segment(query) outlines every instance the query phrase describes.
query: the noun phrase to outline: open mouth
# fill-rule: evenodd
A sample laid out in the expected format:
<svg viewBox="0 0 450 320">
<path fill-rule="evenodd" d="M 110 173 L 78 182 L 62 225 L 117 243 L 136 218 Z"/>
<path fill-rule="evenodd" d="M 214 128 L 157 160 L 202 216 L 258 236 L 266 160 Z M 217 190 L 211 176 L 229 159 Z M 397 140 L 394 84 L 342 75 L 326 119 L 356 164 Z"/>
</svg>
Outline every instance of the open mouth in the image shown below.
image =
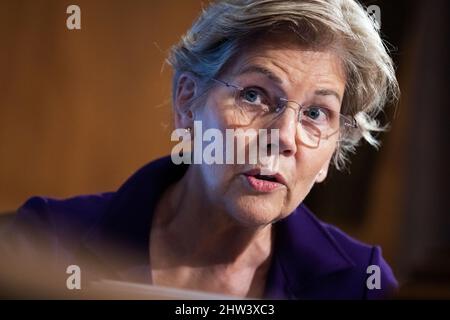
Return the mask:
<svg viewBox="0 0 450 320">
<path fill-rule="evenodd" d="M 275 176 L 271 175 L 264 175 L 259 174 L 252 176 L 255 177 L 257 179 L 262 180 L 274 182 L 278 182 L 277 178 Z"/>
<path fill-rule="evenodd" d="M 278 173 L 272 174 L 261 174 L 261 169 L 253 169 L 243 174 L 246 178 L 249 185 L 255 190 L 261 192 L 270 192 L 275 190 L 281 187 L 285 184 L 283 177 Z"/>
</svg>

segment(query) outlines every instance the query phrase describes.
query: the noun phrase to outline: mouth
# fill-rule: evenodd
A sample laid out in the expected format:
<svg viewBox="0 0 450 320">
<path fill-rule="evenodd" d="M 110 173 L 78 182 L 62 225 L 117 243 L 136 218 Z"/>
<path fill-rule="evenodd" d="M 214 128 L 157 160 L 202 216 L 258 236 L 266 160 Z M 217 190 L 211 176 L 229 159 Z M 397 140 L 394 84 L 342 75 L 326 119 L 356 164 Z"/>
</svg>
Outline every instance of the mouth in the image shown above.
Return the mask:
<svg viewBox="0 0 450 320">
<path fill-rule="evenodd" d="M 277 173 L 262 174 L 260 169 L 253 169 L 248 171 L 243 174 L 251 188 L 257 191 L 261 192 L 265 192 L 265 193 L 274 191 L 286 185 L 285 179 L 281 174 Z"/>
</svg>

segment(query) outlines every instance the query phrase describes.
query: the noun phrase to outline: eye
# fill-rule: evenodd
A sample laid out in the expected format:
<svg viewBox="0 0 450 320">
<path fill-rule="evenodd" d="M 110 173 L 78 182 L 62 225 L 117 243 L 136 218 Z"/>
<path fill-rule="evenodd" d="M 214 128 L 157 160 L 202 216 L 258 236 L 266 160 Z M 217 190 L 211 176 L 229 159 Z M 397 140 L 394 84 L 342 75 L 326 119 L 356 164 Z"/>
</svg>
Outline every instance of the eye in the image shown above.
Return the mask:
<svg viewBox="0 0 450 320">
<path fill-rule="evenodd" d="M 319 123 L 327 122 L 329 117 L 329 111 L 325 108 L 314 106 L 312 106 L 307 108 L 303 111 L 303 115 L 309 119 Z"/>
<path fill-rule="evenodd" d="M 242 107 L 249 111 L 255 112 L 256 111 L 265 113 L 270 111 L 272 103 L 271 103 L 269 98 L 264 89 L 257 87 L 247 87 L 242 89 L 239 95 L 239 99 L 238 104 Z"/>
<path fill-rule="evenodd" d="M 258 91 L 253 89 L 244 89 L 243 94 L 243 98 L 248 102 L 252 103 L 256 103 L 260 102 L 260 95 Z"/>
<path fill-rule="evenodd" d="M 244 103 L 256 105 L 266 105 L 268 101 L 267 96 L 263 90 L 259 88 L 253 87 L 247 87 L 249 88 L 244 88 L 241 93 L 241 98 Z"/>
</svg>

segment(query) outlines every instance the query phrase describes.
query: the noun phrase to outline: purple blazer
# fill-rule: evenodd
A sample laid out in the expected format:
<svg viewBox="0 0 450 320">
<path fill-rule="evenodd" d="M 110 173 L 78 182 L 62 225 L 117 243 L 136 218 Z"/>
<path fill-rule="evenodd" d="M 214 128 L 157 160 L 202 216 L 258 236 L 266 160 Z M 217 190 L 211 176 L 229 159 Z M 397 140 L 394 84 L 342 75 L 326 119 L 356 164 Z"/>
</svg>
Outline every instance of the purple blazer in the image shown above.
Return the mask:
<svg viewBox="0 0 450 320">
<path fill-rule="evenodd" d="M 174 165 L 169 157 L 164 157 L 148 164 L 135 173 L 115 192 L 81 196 L 60 200 L 41 197 L 32 197 L 19 210 L 13 222 L 3 233 L 0 244 L 4 255 L 8 254 L 13 255 L 24 254 L 31 256 L 40 254 L 35 249 L 35 243 L 44 244 L 50 251 L 54 265 L 65 266 L 77 263 L 80 257 L 88 256 L 90 260 L 96 261 L 96 272 L 89 273 L 89 266 L 82 266 L 83 275 L 89 275 L 87 280 L 94 280 L 102 277 L 151 283 L 150 273 L 149 238 L 153 211 L 157 202 L 165 188 L 182 177 L 188 165 Z M 267 278 L 264 297 L 270 299 L 380 299 L 389 297 L 396 289 L 397 283 L 391 269 L 383 258 L 379 247 L 367 245 L 353 239 L 335 227 L 320 221 L 301 203 L 288 217 L 274 224 L 276 231 L 273 256 Z M 380 289 L 369 289 L 365 282 L 371 274 L 366 270 L 370 264 L 380 267 Z M 131 257 L 117 263 L 110 263 L 112 256 L 120 256 L 121 252 Z"/>
</svg>

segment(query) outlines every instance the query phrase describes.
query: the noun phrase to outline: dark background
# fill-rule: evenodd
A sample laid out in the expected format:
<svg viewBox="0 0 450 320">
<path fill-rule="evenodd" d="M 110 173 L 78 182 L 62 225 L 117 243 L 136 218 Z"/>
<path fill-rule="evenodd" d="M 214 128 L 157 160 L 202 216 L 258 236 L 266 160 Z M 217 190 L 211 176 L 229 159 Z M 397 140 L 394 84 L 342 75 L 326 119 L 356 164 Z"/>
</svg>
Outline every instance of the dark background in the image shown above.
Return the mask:
<svg viewBox="0 0 450 320">
<path fill-rule="evenodd" d="M 450 31 L 449 18 L 450 6 L 448 1 L 362 1 L 366 5 L 376 4 L 381 8 L 382 34 L 395 50 L 392 52 L 402 93 L 400 103 L 396 106 L 389 106 L 379 119 L 390 122 L 391 131 L 380 135 L 383 145 L 379 152 L 364 143 L 353 157 L 349 170 L 351 174 L 333 173 L 325 183 L 316 187 L 307 198 L 306 203 L 325 220 L 338 224 L 361 239 L 381 245 L 403 286 L 401 297 L 450 297 L 450 214 L 448 202 L 449 155 L 448 151 L 449 90 L 449 53 Z"/>
</svg>

